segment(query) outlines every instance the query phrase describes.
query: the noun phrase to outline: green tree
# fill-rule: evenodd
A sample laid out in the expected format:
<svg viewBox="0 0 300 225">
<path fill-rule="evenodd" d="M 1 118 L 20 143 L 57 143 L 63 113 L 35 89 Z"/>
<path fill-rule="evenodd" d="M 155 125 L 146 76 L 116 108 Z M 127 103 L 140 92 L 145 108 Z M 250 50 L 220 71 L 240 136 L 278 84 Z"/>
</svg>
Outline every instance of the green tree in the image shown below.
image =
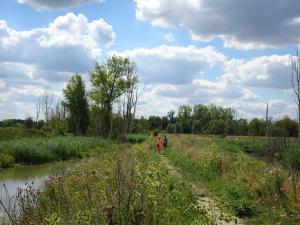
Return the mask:
<svg viewBox="0 0 300 225">
<path fill-rule="evenodd" d="M 191 133 L 192 129 L 193 122 L 192 119 L 192 108 L 188 105 L 183 105 L 179 107 L 178 112 L 178 119 L 177 124 L 178 122 L 177 128 L 178 126 L 177 132 L 182 133 Z"/>
<path fill-rule="evenodd" d="M 254 118 L 249 122 L 248 127 L 248 131 L 249 135 L 256 136 L 261 136 L 265 134 L 266 125 L 265 122 L 256 118 Z"/>
<path fill-rule="evenodd" d="M 293 120 L 287 116 L 285 116 L 285 117 L 275 122 L 274 127 L 280 128 L 284 131 L 285 135 L 295 137 L 298 135 L 298 123 L 294 120 Z"/>
<path fill-rule="evenodd" d="M 66 87 L 63 91 L 64 95 L 64 99 L 63 104 L 65 107 L 68 114 L 71 128 L 76 136 L 77 135 L 85 134 L 89 121 L 89 117 L 88 102 L 85 89 L 85 85 L 84 82 L 79 74 L 75 74 L 77 75 L 72 76 L 68 83 Z"/>
<path fill-rule="evenodd" d="M 27 117 L 24 121 L 24 125 L 26 129 L 32 129 L 34 126 L 34 122 L 32 117 Z"/>
<path fill-rule="evenodd" d="M 207 131 L 208 126 L 211 119 L 211 115 L 207 107 L 208 106 L 206 106 L 202 104 L 197 104 L 199 105 L 195 105 L 193 109 L 193 117 L 195 121 L 194 120 L 193 127 L 193 133 L 206 133 Z"/>
<path fill-rule="evenodd" d="M 150 130 L 159 129 L 161 129 L 161 118 L 158 116 L 149 116 L 149 120 L 148 118 L 149 124 L 148 122 L 149 128 Z"/>
<path fill-rule="evenodd" d="M 111 133 L 112 125 L 112 115 L 113 103 L 127 90 L 127 86 L 132 86 L 132 82 L 137 82 L 136 76 L 132 76 L 136 70 L 136 65 L 127 58 L 120 57 L 116 56 L 113 56 L 106 60 L 108 61 L 102 64 L 96 63 L 94 71 L 90 73 L 90 80 L 92 85 L 91 98 L 96 106 L 103 109 L 103 130 L 102 134 L 105 138 L 109 138 Z"/>
<path fill-rule="evenodd" d="M 238 120 L 237 123 L 236 134 L 239 135 L 247 135 L 248 124 L 246 119 L 242 119 L 242 118 Z"/>
</svg>

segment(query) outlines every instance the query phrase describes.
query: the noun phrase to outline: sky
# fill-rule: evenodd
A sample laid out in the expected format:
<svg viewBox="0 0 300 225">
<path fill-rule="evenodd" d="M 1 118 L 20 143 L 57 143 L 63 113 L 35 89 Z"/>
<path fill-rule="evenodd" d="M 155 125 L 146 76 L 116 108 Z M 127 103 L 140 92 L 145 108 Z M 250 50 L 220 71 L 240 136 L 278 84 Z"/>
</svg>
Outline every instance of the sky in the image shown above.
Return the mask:
<svg viewBox="0 0 300 225">
<path fill-rule="evenodd" d="M 128 57 L 137 64 L 140 83 L 142 92 L 137 109 L 138 116 L 165 115 L 170 110 L 176 110 L 180 105 L 213 104 L 236 109 L 237 117 L 251 118 L 256 117 L 263 118 L 268 102 L 270 117 L 280 118 L 286 115 L 296 119 L 297 109 L 291 87 L 291 70 L 290 61 L 300 43 L 300 5 L 298 0 L 250 0 L 137 0 L 2 0 L 0 4 L 0 119 L 35 117 L 35 105 L 45 90 L 51 90 L 55 95 L 57 100 L 62 98 L 62 90 L 72 75 L 79 72 L 84 78 L 89 88 L 89 72 L 93 70 L 96 61 L 102 63 L 113 54 Z"/>
</svg>

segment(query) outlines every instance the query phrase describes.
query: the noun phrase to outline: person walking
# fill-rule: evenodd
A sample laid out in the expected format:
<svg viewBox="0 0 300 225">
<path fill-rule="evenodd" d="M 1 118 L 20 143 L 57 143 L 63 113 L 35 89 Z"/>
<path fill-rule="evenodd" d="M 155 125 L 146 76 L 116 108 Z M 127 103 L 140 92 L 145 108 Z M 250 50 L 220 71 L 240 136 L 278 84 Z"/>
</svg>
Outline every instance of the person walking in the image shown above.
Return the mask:
<svg viewBox="0 0 300 225">
<path fill-rule="evenodd" d="M 162 139 L 159 137 L 156 141 L 156 148 L 159 154 L 160 152 L 161 154 L 162 143 L 163 145 Z"/>
<path fill-rule="evenodd" d="M 168 145 L 168 140 L 166 135 L 165 135 L 163 141 L 163 145 L 165 149 Z"/>
</svg>

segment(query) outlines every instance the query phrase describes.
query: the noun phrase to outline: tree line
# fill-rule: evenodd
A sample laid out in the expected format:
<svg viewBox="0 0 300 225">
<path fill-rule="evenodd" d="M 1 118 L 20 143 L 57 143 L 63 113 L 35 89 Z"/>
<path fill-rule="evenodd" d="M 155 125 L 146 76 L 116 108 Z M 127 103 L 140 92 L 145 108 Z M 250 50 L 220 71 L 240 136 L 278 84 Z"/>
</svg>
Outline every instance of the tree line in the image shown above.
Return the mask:
<svg viewBox="0 0 300 225">
<path fill-rule="evenodd" d="M 240 135 L 263 136 L 267 134 L 273 136 L 287 136 L 296 137 L 299 133 L 299 123 L 287 116 L 281 119 L 275 120 L 254 118 L 249 121 L 243 118 L 237 118 L 235 110 L 231 108 L 226 108 L 212 104 L 208 105 L 199 104 L 194 106 L 184 105 L 180 106 L 177 111 L 171 110 L 164 116 L 154 116 L 135 118 L 136 107 L 139 96 L 137 70 L 136 64 L 126 57 L 112 56 L 103 63 L 96 63 L 93 71 L 89 73 L 90 89 L 87 90 L 84 80 L 80 74 L 76 74 L 71 77 L 63 91 L 63 100 L 54 103 L 54 94 L 50 91 L 46 90 L 43 95 L 38 98 L 35 109 L 35 116 L 29 116 L 24 120 L 8 120 L 0 121 L 0 127 L 4 127 L 15 126 L 29 128 L 35 128 L 53 132 L 57 134 L 73 133 L 75 135 L 83 135 L 100 136 L 104 138 L 114 138 L 119 141 L 123 141 L 126 135 L 131 132 L 138 133 L 147 133 L 154 130 L 163 130 L 169 133 L 174 133 L 224 135 Z"/>
<path fill-rule="evenodd" d="M 265 136 L 267 131 L 272 136 L 285 136 L 296 137 L 298 134 L 298 123 L 294 120 L 286 116 L 284 118 L 276 120 L 269 119 L 268 121 L 264 119 L 254 118 L 250 120 L 242 118 L 236 118 L 236 111 L 231 108 L 226 108 L 212 104 L 208 105 L 199 104 L 194 106 L 184 105 L 180 106 L 176 112 L 173 110 L 169 111 L 166 116 L 149 116 L 148 118 L 142 117 L 135 120 L 133 131 L 137 133 L 144 133 L 158 129 L 159 130 L 164 130 L 169 133 L 199 134 L 210 135 L 238 135 Z"/>
</svg>

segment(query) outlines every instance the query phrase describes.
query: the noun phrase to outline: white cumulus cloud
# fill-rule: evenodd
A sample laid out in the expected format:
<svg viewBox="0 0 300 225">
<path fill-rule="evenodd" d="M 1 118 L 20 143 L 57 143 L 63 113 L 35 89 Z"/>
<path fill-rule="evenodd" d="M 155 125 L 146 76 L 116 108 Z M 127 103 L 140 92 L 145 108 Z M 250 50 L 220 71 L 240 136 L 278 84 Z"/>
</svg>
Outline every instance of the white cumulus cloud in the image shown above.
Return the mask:
<svg viewBox="0 0 300 225">
<path fill-rule="evenodd" d="M 90 21 L 82 14 L 69 13 L 58 17 L 46 27 L 27 30 L 17 30 L 10 28 L 6 21 L 0 20 L 0 93 L 3 101 L 0 108 L 1 112 L 8 104 L 15 105 L 14 109 L 9 117 L 18 117 L 23 110 L 16 107 L 23 107 L 25 101 L 28 108 L 30 106 L 29 101 L 33 103 L 36 99 L 37 90 L 48 88 L 61 91 L 63 85 L 73 73 L 81 73 L 85 74 L 93 69 L 95 61 L 98 60 L 104 48 L 110 48 L 114 42 L 116 36 L 111 25 L 107 23 L 102 19 Z M 6 113 L 0 116 L 5 118 Z M 24 91 L 26 86 L 26 93 L 20 91 Z"/>
<path fill-rule="evenodd" d="M 287 44 L 300 44 L 300 25 L 299 21 L 300 15 L 300 5 L 298 0 L 279 1 L 267 0 L 235 1 L 237 0 L 188 0 L 184 1 L 180 0 L 135 0 L 136 6 L 136 17 L 141 20 L 148 21 L 154 26 L 167 27 L 180 27 L 190 32 L 192 38 L 195 40 L 209 41 L 217 37 L 223 39 L 225 47 L 229 47 L 245 49 L 260 48 L 279 46 Z"/>
<path fill-rule="evenodd" d="M 18 3 L 23 4 L 29 4 L 34 8 L 38 10 L 55 10 L 64 9 L 87 3 L 92 2 L 90 1 L 99 2 L 103 2 L 106 0 L 17 0 Z"/>
</svg>

